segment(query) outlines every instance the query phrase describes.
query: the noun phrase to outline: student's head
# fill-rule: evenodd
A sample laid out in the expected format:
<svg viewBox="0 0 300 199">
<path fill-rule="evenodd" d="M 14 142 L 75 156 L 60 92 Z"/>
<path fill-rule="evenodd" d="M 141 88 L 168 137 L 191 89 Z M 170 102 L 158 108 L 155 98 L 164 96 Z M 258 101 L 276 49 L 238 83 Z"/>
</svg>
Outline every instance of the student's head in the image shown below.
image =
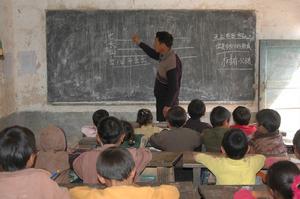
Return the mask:
<svg viewBox="0 0 300 199">
<path fill-rule="evenodd" d="M 241 159 L 244 157 L 248 150 L 248 141 L 246 135 L 239 129 L 230 129 L 224 134 L 222 142 L 222 150 L 229 158 L 234 159 L 236 160 Z"/>
<path fill-rule="evenodd" d="M 249 109 L 243 106 L 238 106 L 233 112 L 232 114 L 234 122 L 239 125 L 248 125 L 250 121 L 251 117 L 251 114 Z"/>
<path fill-rule="evenodd" d="M 128 145 L 131 146 L 133 146 L 135 143 L 135 135 L 133 126 L 127 121 L 122 120 L 121 122 L 123 127 L 123 130 L 125 134 L 124 140 L 122 141 L 128 141 Z"/>
<path fill-rule="evenodd" d="M 101 119 L 105 118 L 103 117 L 108 117 L 109 115 L 109 114 L 106 110 L 102 109 L 100 109 L 94 112 L 92 117 L 94 125 L 97 126 L 97 125 Z"/>
<path fill-rule="evenodd" d="M 173 36 L 169 33 L 165 31 L 159 31 L 161 32 L 157 32 L 156 35 L 154 44 L 154 48 L 157 52 L 162 53 L 168 50 L 172 47 L 173 43 Z"/>
<path fill-rule="evenodd" d="M 210 121 L 213 127 L 219 127 L 223 126 L 228 127 L 229 125 L 231 115 L 229 111 L 224 107 L 220 106 L 214 107 L 210 115 Z"/>
<path fill-rule="evenodd" d="M 135 163 L 132 156 L 127 149 L 115 147 L 111 147 L 103 151 L 99 156 L 97 160 L 96 167 L 99 181 L 103 184 L 105 184 L 108 186 L 122 185 L 128 184 L 132 184 L 133 180 L 135 176 Z"/>
<path fill-rule="evenodd" d="M 200 119 L 203 115 L 204 117 L 204 115 L 206 111 L 206 107 L 202 100 L 196 99 L 194 99 L 189 103 L 188 108 L 188 112 L 189 116 L 193 119 Z"/>
<path fill-rule="evenodd" d="M 257 126 L 257 130 L 262 133 L 273 132 L 279 129 L 281 121 L 281 118 L 278 112 L 274 110 L 270 109 L 264 109 L 257 112 L 256 116 Z"/>
<path fill-rule="evenodd" d="M 36 148 L 36 144 L 34 135 L 32 131 L 27 128 L 19 126 L 14 126 L 3 129 L 0 133 L 0 164 L 4 171 L 15 171 L 27 168 L 33 167 L 35 158 Z"/>
<path fill-rule="evenodd" d="M 292 199 L 293 197 L 293 192 L 291 186 L 294 180 L 295 176 L 299 175 L 300 173 L 299 168 L 293 163 L 289 161 L 281 161 L 274 163 L 269 169 L 267 175 L 267 186 L 269 187 L 271 194 L 276 199 L 280 198 L 285 199 Z"/>
<path fill-rule="evenodd" d="M 117 144 L 117 145 L 121 144 L 123 140 L 125 135 L 124 133 L 122 124 L 120 120 L 114 117 L 110 116 L 108 117 L 106 117 L 101 120 L 100 121 L 97 126 L 97 130 L 98 142 L 102 142 L 102 144 Z"/>
<path fill-rule="evenodd" d="M 299 129 L 294 136 L 293 140 L 293 144 L 294 152 L 297 158 L 300 159 L 300 129 Z"/>
<path fill-rule="evenodd" d="M 148 109 L 140 109 L 137 114 L 137 120 L 136 122 L 141 126 L 151 124 L 153 121 L 153 116 L 150 110 Z"/>
<path fill-rule="evenodd" d="M 181 107 L 179 106 L 173 106 L 175 107 L 171 107 L 167 113 L 166 119 L 169 124 L 170 127 L 178 127 L 176 128 L 182 127 L 185 123 L 187 119 L 186 111 Z"/>
</svg>

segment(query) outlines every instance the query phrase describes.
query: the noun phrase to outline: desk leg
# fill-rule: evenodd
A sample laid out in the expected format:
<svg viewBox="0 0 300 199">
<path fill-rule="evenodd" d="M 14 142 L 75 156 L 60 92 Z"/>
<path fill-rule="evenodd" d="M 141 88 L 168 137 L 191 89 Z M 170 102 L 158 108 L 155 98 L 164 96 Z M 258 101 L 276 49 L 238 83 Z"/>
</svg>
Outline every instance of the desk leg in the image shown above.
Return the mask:
<svg viewBox="0 0 300 199">
<path fill-rule="evenodd" d="M 193 185 L 197 187 L 201 184 L 201 167 L 197 167 L 193 168 Z"/>
<path fill-rule="evenodd" d="M 175 182 L 174 169 L 173 167 L 169 168 L 163 167 L 157 167 L 157 179 L 158 183 L 163 184 L 169 183 L 171 182 Z"/>
</svg>

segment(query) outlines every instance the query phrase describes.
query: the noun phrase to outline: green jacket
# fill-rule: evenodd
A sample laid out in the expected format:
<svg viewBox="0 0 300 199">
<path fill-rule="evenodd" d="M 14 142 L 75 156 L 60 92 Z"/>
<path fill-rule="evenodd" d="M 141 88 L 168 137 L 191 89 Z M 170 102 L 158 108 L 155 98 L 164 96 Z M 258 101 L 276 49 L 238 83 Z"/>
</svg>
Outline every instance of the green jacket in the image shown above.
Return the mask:
<svg viewBox="0 0 300 199">
<path fill-rule="evenodd" d="M 208 129 L 203 130 L 203 133 L 202 142 L 205 147 L 207 152 L 220 152 L 221 150 L 221 145 L 223 137 L 225 133 L 225 132 L 229 130 L 229 128 L 218 127 L 214 127 L 216 128 Z"/>
</svg>

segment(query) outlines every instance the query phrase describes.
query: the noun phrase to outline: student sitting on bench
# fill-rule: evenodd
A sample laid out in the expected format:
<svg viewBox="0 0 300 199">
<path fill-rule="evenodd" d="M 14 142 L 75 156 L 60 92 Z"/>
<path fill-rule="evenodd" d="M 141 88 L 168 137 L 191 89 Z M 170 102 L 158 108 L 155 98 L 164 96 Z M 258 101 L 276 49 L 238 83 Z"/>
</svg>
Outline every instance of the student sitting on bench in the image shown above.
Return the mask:
<svg viewBox="0 0 300 199">
<path fill-rule="evenodd" d="M 151 187 L 149 186 L 141 187 L 133 184 L 133 180 L 136 173 L 134 161 L 130 153 L 126 149 L 118 147 L 111 147 L 103 151 L 99 156 L 96 163 L 97 171 L 97 177 L 99 181 L 108 187 L 104 189 L 100 189 L 90 188 L 86 186 L 81 187 L 77 187 L 70 190 L 71 197 L 74 199 L 120 199 L 118 198 L 127 199 L 131 199 L 133 198 L 138 199 L 142 198 L 153 199 L 179 199 L 179 193 L 176 187 L 168 185 L 162 185 L 158 187 Z"/>
</svg>

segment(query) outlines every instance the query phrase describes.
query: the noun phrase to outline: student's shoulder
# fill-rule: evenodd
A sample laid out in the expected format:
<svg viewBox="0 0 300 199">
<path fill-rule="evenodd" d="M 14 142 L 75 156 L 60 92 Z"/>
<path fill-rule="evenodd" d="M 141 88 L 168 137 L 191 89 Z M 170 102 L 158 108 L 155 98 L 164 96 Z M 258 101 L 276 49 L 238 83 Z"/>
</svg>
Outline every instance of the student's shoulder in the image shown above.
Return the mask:
<svg viewBox="0 0 300 199">
<path fill-rule="evenodd" d="M 76 162 L 81 160 L 81 161 L 93 158 L 98 157 L 99 154 L 107 148 L 109 147 L 101 147 L 87 151 L 84 152 L 79 155 L 74 161 L 75 164 Z"/>
<path fill-rule="evenodd" d="M 47 170 L 32 168 L 28 168 L 30 169 L 24 169 L 16 172 L 15 174 L 19 176 L 30 176 L 36 178 L 49 178 L 50 180 L 50 174 L 51 176 L 50 172 L 46 171 Z"/>
<path fill-rule="evenodd" d="M 179 194 L 180 195 L 178 188 L 177 190 L 177 187 L 170 185 L 159 185 L 161 186 L 157 187 L 158 190 L 163 193 L 163 195 L 169 196 L 167 197 L 169 198 L 179 198 Z"/>
<path fill-rule="evenodd" d="M 218 161 L 218 160 L 226 158 L 223 156 L 218 154 L 210 153 L 194 153 L 193 155 L 195 160 L 199 162 L 206 160 Z"/>
<path fill-rule="evenodd" d="M 97 193 L 98 195 L 101 189 L 91 188 L 87 186 L 77 186 L 79 187 L 75 187 L 69 190 L 69 191 L 71 198 L 77 199 L 79 198 L 83 198 L 87 196 L 88 195 L 95 197 L 96 197 Z"/>
<path fill-rule="evenodd" d="M 264 155 L 260 154 L 249 154 L 244 158 L 248 158 L 250 160 L 255 162 L 260 161 L 260 162 L 263 161 L 264 162 L 266 158 Z"/>
</svg>

